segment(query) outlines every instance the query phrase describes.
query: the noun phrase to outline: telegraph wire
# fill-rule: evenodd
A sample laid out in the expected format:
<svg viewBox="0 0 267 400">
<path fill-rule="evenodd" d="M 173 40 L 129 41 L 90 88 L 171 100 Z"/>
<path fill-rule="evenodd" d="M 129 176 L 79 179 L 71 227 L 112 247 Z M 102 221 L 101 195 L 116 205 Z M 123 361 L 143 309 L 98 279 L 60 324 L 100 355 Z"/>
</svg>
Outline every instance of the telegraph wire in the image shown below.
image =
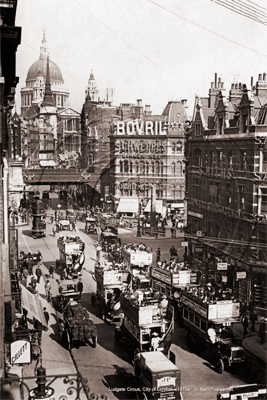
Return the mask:
<svg viewBox="0 0 267 400">
<path fill-rule="evenodd" d="M 242 2 L 237 3 L 236 1 L 230 0 L 210 0 L 217 4 L 222 6 L 242 16 L 244 16 L 259 23 L 263 25 L 267 25 L 267 14 L 262 14 L 262 12 L 261 11 L 259 15 L 259 11 L 249 7 L 245 6 L 243 6 Z"/>
<path fill-rule="evenodd" d="M 235 41 L 228 38 L 204 27 L 186 18 L 181 16 L 174 12 L 151 0 L 146 0 L 149 2 L 157 6 L 167 12 L 191 24 L 200 28 L 205 31 L 210 33 L 214 35 L 231 43 L 248 50 L 265 57 L 267 57 L 267 54 L 264 54 L 254 49 L 248 47 L 239 43 L 235 42 Z M 212 1 L 214 0 L 210 0 Z"/>
</svg>

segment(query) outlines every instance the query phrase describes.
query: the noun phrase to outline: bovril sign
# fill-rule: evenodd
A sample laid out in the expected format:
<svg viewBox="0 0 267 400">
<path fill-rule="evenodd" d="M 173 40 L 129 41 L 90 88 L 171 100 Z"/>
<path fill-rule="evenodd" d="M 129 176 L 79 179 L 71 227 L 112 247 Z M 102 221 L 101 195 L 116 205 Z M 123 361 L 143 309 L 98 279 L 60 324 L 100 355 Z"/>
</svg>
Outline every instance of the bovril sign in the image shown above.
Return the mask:
<svg viewBox="0 0 267 400">
<path fill-rule="evenodd" d="M 31 363 L 31 347 L 30 342 L 29 342 L 25 340 L 19 340 L 12 343 L 10 348 L 11 350 L 11 363 L 12 365 L 17 364 L 24 364 Z"/>
</svg>

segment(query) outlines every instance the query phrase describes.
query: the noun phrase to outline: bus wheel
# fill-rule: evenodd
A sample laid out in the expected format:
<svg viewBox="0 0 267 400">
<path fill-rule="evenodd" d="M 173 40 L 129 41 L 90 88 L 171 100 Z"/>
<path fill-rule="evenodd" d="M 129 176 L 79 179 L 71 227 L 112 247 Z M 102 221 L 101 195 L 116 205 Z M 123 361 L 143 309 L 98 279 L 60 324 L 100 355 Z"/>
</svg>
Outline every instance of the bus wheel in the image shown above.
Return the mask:
<svg viewBox="0 0 267 400">
<path fill-rule="evenodd" d="M 220 358 L 218 358 L 216 365 L 217 372 L 221 374 L 224 372 L 224 363 L 222 359 Z"/>
</svg>

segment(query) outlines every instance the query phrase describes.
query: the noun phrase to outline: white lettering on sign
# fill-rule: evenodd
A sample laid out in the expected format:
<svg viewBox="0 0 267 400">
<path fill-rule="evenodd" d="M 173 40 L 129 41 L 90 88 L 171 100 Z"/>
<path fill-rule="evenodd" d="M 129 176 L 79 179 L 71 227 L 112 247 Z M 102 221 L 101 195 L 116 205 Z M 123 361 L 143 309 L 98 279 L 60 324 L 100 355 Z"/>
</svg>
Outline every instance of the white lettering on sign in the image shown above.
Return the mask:
<svg viewBox="0 0 267 400">
<path fill-rule="evenodd" d="M 245 393 L 235 394 L 231 395 L 230 399 L 233 400 L 238 400 L 242 399 L 243 400 L 247 400 L 255 398 L 258 398 L 258 392 L 251 392 L 249 393 Z"/>
<path fill-rule="evenodd" d="M 196 303 L 192 300 L 188 298 L 183 295 L 181 298 L 182 303 L 186 305 L 190 308 L 204 317 L 207 318 L 207 309 L 206 309 L 202 307 L 197 303 Z"/>
<path fill-rule="evenodd" d="M 155 380 L 157 381 L 157 390 L 161 387 L 171 386 L 175 386 L 176 384 L 176 377 L 169 377 L 167 376 L 160 379 Z"/>
<path fill-rule="evenodd" d="M 11 355 L 11 364 L 23 364 L 30 363 L 31 361 L 31 352 L 30 343 L 27 341 L 23 340 L 20 340 L 13 342 L 10 347 Z"/>
<path fill-rule="evenodd" d="M 226 263 L 217 263 L 217 270 L 227 270 L 227 268 L 228 264 Z"/>
<path fill-rule="evenodd" d="M 126 124 L 122 121 L 120 121 L 116 123 L 117 129 L 117 135 L 166 135 L 166 130 L 162 130 L 162 121 L 145 121 L 145 125 L 143 120 L 142 122 L 139 121 L 128 121 Z"/>
</svg>

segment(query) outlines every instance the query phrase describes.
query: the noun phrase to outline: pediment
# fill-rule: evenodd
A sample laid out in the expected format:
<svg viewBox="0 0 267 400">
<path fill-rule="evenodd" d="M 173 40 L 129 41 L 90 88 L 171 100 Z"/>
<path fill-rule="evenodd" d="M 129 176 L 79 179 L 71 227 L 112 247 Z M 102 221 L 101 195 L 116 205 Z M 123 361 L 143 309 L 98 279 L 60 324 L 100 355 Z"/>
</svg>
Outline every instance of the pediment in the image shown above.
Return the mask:
<svg viewBox="0 0 267 400">
<path fill-rule="evenodd" d="M 76 117 L 74 116 L 78 116 L 79 118 L 80 114 L 80 113 L 76 111 L 69 107 L 68 108 L 61 110 L 63 111 L 58 112 L 58 115 L 61 116 L 71 116 L 69 115 Z"/>
</svg>

